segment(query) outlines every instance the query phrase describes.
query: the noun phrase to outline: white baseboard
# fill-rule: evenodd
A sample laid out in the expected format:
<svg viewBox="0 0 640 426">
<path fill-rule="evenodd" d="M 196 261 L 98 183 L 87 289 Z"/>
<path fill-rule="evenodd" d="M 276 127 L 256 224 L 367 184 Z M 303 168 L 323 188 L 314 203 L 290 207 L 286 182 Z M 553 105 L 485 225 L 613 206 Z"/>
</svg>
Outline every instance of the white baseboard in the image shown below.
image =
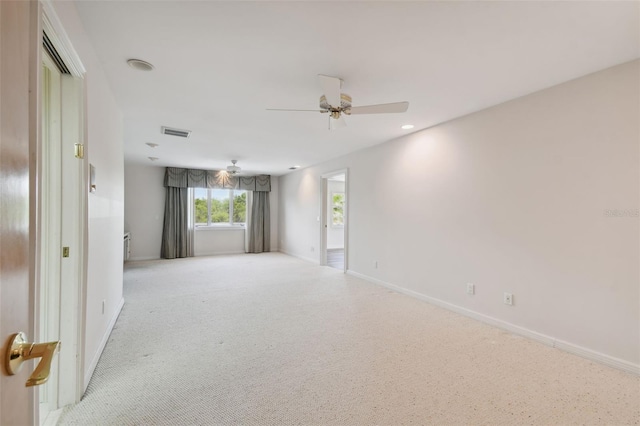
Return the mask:
<svg viewBox="0 0 640 426">
<path fill-rule="evenodd" d="M 200 253 L 194 254 L 194 257 L 208 256 L 225 255 L 245 254 L 245 253 L 244 249 L 240 251 L 230 251 L 220 252 Z"/>
<path fill-rule="evenodd" d="M 60 408 L 52 412 L 51 410 L 44 421 L 43 423 L 42 420 L 44 419 L 40 419 L 41 421 L 41 426 L 56 426 L 64 410 L 64 408 Z"/>
<path fill-rule="evenodd" d="M 115 324 L 119 316 L 124 305 L 124 298 L 122 298 L 116 309 L 115 313 L 107 327 L 107 328 L 100 342 L 98 349 L 95 354 L 88 368 L 84 374 L 84 380 L 83 395 L 86 390 L 88 386 L 95 369 L 104 349 Z"/>
<path fill-rule="evenodd" d="M 350 270 L 348 269 L 347 274 L 373 283 L 443 308 L 480 321 L 510 332 L 542 343 L 602 364 L 618 369 L 638 375 L 640 375 L 640 365 L 614 357 L 577 345 L 557 339 L 553 337 L 488 316 L 417 292 Z"/>
<path fill-rule="evenodd" d="M 154 260 L 158 260 L 162 259 L 158 256 L 143 256 L 139 257 L 131 257 L 125 262 L 138 261 Z"/>
<path fill-rule="evenodd" d="M 279 252 L 302 260 L 316 264 L 318 264 L 320 263 L 318 259 L 314 259 L 306 257 L 293 253 L 287 251 L 283 249 L 280 249 Z"/>
</svg>

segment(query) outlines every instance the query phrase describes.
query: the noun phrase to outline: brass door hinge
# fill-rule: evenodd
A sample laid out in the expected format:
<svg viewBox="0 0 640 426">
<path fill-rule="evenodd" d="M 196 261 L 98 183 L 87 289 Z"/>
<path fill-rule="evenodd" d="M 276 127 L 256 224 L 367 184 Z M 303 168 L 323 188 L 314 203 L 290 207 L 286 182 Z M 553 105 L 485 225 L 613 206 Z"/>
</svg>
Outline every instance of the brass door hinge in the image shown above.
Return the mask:
<svg viewBox="0 0 640 426">
<path fill-rule="evenodd" d="M 84 145 L 79 143 L 76 143 L 74 146 L 74 150 L 75 156 L 76 158 L 83 159 L 84 157 Z"/>
</svg>

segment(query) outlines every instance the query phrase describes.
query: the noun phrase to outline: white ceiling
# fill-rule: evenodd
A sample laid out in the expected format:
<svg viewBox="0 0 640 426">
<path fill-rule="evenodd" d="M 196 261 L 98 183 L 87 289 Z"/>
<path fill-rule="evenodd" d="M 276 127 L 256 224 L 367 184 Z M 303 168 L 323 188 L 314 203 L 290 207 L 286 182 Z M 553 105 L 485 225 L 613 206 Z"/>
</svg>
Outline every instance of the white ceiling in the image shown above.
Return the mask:
<svg viewBox="0 0 640 426">
<path fill-rule="evenodd" d="M 76 1 L 77 8 L 124 116 L 125 161 L 150 164 L 149 156 L 159 157 L 154 165 L 212 169 L 224 168 L 235 158 L 245 172 L 285 174 L 291 165 L 307 166 L 407 134 L 400 126 L 409 122 L 422 129 L 583 75 L 640 57 L 640 2 L 480 2 L 416 2 L 382 1 L 356 2 L 184 1 Z M 317 109 L 320 94 L 317 73 L 343 78 L 343 92 L 352 95 L 354 105 L 410 101 L 407 113 L 347 117 L 348 127 L 327 131 L 328 116 L 309 112 L 272 112 L 266 108 Z M 194 131 L 188 140 L 160 134 L 161 125 Z M 144 59 L 156 67 L 151 73 L 134 70 L 125 64 L 128 58 Z M 146 146 L 147 142 L 160 144 L 156 149 Z"/>
</svg>

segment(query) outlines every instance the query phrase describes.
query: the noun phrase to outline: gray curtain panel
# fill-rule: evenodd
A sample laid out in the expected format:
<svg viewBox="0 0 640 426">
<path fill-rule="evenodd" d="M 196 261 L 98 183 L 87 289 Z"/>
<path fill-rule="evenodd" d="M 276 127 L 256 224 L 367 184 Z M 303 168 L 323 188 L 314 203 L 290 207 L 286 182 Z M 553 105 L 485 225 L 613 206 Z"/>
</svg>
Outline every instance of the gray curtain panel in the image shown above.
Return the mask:
<svg viewBox="0 0 640 426">
<path fill-rule="evenodd" d="M 250 222 L 247 225 L 248 229 L 245 231 L 249 232 L 248 252 L 253 253 L 270 252 L 270 201 L 269 192 L 259 192 L 257 191 L 253 193 L 251 216 Z"/>
<path fill-rule="evenodd" d="M 191 255 L 187 241 L 188 219 L 188 189 L 186 188 L 168 186 L 166 189 L 165 210 L 161 250 L 161 258 L 167 259 L 171 259 L 187 257 Z"/>
</svg>

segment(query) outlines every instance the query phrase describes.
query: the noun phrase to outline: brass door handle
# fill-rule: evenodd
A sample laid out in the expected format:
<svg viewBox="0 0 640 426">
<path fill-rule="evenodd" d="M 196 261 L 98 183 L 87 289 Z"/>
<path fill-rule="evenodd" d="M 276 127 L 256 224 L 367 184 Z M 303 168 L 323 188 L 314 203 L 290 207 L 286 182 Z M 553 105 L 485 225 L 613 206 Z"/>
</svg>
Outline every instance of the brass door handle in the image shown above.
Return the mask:
<svg viewBox="0 0 640 426">
<path fill-rule="evenodd" d="M 61 342 L 57 341 L 44 343 L 31 343 L 27 342 L 26 336 L 23 332 L 19 332 L 12 335 L 7 346 L 7 350 L 5 358 L 5 366 L 9 375 L 14 375 L 19 371 L 24 361 L 36 358 L 42 358 L 25 384 L 28 387 L 43 384 L 48 380 L 51 368 L 53 357 L 59 349 Z"/>
</svg>

